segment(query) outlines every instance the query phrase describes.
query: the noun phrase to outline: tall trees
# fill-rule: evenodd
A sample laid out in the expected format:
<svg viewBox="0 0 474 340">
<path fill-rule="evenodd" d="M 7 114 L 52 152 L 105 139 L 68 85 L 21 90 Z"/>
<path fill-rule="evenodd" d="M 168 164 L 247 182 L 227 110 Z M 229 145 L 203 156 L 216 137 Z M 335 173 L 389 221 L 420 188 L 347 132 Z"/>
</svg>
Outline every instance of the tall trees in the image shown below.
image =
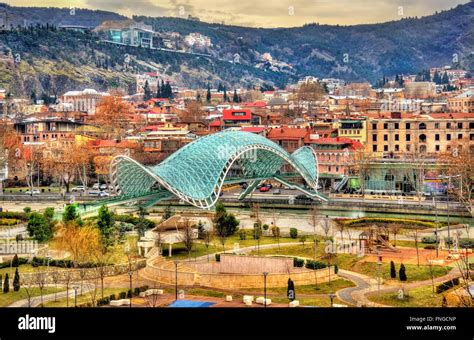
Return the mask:
<svg viewBox="0 0 474 340">
<path fill-rule="evenodd" d="M 27 226 L 27 230 L 30 236 L 37 240 L 39 242 L 45 242 L 49 240 L 53 237 L 53 228 L 54 224 L 49 219 L 47 220 L 44 215 L 42 215 L 36 212 L 34 212 L 29 215 L 29 218 Z"/>
<path fill-rule="evenodd" d="M 112 239 L 112 235 L 114 228 L 115 220 L 114 222 L 114 217 L 113 212 L 109 211 L 108 206 L 102 205 L 98 212 L 97 225 L 99 229 L 102 239 L 102 243 L 105 249 L 113 244 L 114 240 Z"/>
<path fill-rule="evenodd" d="M 105 137 L 111 139 L 111 138 L 120 139 L 125 135 L 125 131 L 130 128 L 130 115 L 134 115 L 134 109 L 131 104 L 123 100 L 117 92 L 109 96 L 105 96 L 101 99 L 96 108 L 96 112 L 94 116 L 94 122 L 104 130 Z"/>
<path fill-rule="evenodd" d="M 147 101 L 152 98 L 152 93 L 149 85 L 148 80 L 146 80 L 143 88 L 144 92 L 143 100 Z"/>
<path fill-rule="evenodd" d="M 211 101 L 211 91 L 209 83 L 208 85 L 206 97 L 206 100 L 209 104 Z"/>
<path fill-rule="evenodd" d="M 232 235 L 236 232 L 238 228 L 239 222 L 233 214 L 229 214 L 226 210 L 222 203 L 218 203 L 216 206 L 215 215 L 213 219 L 214 224 L 214 228 L 216 235 L 219 239 L 224 250 L 225 250 L 225 242 L 228 236 Z"/>
</svg>

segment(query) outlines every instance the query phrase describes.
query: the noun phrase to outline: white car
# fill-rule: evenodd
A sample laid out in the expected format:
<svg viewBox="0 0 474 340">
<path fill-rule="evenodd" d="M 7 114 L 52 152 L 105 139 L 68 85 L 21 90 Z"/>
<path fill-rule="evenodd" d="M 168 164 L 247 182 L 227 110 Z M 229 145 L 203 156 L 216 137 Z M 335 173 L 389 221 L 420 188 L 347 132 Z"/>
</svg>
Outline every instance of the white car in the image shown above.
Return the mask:
<svg viewBox="0 0 474 340">
<path fill-rule="evenodd" d="M 101 189 L 100 188 L 100 184 L 99 183 L 95 183 L 92 187 L 92 189 L 97 190 Z"/>
<path fill-rule="evenodd" d="M 31 190 L 27 190 L 25 193 L 29 195 L 31 195 L 40 194 L 40 190 L 36 189 L 31 189 L 33 190 L 29 189 Z"/>
<path fill-rule="evenodd" d="M 77 186 L 75 187 L 74 187 L 70 190 L 73 192 L 85 192 L 87 190 L 85 186 Z"/>
<path fill-rule="evenodd" d="M 96 191 L 90 191 L 87 193 L 91 196 L 106 197 L 110 195 L 107 192 L 95 190 Z"/>
<path fill-rule="evenodd" d="M 107 189 L 108 188 L 107 184 L 102 184 L 101 186 L 100 184 L 100 188 L 99 186 L 100 190 L 102 190 L 102 191 Z"/>
</svg>

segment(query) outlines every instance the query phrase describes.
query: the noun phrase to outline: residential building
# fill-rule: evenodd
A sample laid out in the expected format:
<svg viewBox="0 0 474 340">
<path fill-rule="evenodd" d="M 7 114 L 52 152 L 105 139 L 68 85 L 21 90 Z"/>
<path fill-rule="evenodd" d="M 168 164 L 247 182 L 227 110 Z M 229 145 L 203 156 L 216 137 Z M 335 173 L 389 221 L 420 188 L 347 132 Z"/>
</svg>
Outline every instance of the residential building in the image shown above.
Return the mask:
<svg viewBox="0 0 474 340">
<path fill-rule="evenodd" d="M 65 104 L 64 109 L 67 111 L 71 111 L 84 112 L 88 114 L 95 114 L 96 107 L 100 101 L 104 96 L 108 96 L 109 94 L 105 92 L 99 92 L 93 89 L 86 89 L 82 91 L 69 91 L 64 94 L 61 98 L 61 103 L 68 103 L 72 105 L 66 106 Z"/>
<path fill-rule="evenodd" d="M 450 112 L 451 112 L 474 113 L 474 91 L 473 89 L 469 89 L 461 94 L 454 97 L 448 99 L 448 107 Z"/>
</svg>

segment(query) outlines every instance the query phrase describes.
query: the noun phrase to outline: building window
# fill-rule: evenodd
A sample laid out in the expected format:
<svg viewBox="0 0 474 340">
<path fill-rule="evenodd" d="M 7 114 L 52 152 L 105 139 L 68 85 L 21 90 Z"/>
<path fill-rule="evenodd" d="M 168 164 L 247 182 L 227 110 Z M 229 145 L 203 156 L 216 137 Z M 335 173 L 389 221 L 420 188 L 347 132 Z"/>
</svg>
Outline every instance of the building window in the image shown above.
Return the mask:
<svg viewBox="0 0 474 340">
<path fill-rule="evenodd" d="M 388 152 L 388 145 L 384 145 L 384 152 Z"/>
<path fill-rule="evenodd" d="M 373 134 L 372 137 L 372 141 L 375 142 L 377 141 L 377 134 Z"/>
<path fill-rule="evenodd" d="M 411 136 L 412 135 L 408 134 L 406 136 L 406 141 L 410 141 L 411 140 Z"/>
<path fill-rule="evenodd" d="M 438 141 L 440 140 L 440 135 L 439 134 L 435 134 L 435 140 Z"/>
<path fill-rule="evenodd" d="M 470 136 L 470 140 L 473 141 L 474 141 L 474 134 L 471 133 Z"/>
<path fill-rule="evenodd" d="M 447 123 L 446 126 L 447 129 L 450 129 L 451 127 L 451 123 Z"/>
<path fill-rule="evenodd" d="M 462 129 L 463 127 L 463 123 L 461 122 L 460 121 L 457 125 L 458 129 Z"/>
<path fill-rule="evenodd" d="M 406 145 L 406 151 L 410 151 L 410 145 Z"/>
<path fill-rule="evenodd" d="M 377 145 L 374 145 L 372 146 L 373 152 L 377 152 Z"/>
<path fill-rule="evenodd" d="M 420 123 L 419 126 L 420 131 L 421 130 L 425 130 L 426 128 L 426 124 L 424 123 Z"/>
<path fill-rule="evenodd" d="M 399 134 L 395 134 L 395 141 L 399 141 Z"/>
<path fill-rule="evenodd" d="M 463 138 L 463 134 L 458 134 L 458 139 L 462 139 Z"/>
<path fill-rule="evenodd" d="M 373 130 L 377 130 L 377 123 L 372 123 L 372 128 Z"/>
<path fill-rule="evenodd" d="M 394 128 L 398 130 L 399 128 L 399 123 L 394 123 Z"/>
<path fill-rule="evenodd" d="M 411 124 L 410 123 L 406 123 L 406 128 L 408 131 L 411 127 Z"/>
<path fill-rule="evenodd" d="M 339 168 L 340 167 L 336 166 L 336 172 L 339 172 Z"/>
<path fill-rule="evenodd" d="M 395 145 L 395 151 L 398 152 L 400 151 L 399 146 L 400 145 Z"/>
<path fill-rule="evenodd" d="M 384 138 L 384 141 L 388 141 L 388 136 L 386 133 L 383 138 Z"/>
<path fill-rule="evenodd" d="M 388 123 L 384 123 L 383 127 L 384 129 L 388 129 Z"/>
<path fill-rule="evenodd" d="M 435 149 L 437 152 L 440 151 L 440 147 L 441 146 L 437 145 L 436 144 Z"/>
<path fill-rule="evenodd" d="M 440 124 L 439 123 L 435 123 L 435 129 L 439 129 L 440 128 Z"/>
<path fill-rule="evenodd" d="M 447 134 L 446 137 L 446 138 L 449 142 L 451 139 L 451 134 Z"/>
<path fill-rule="evenodd" d="M 421 134 L 419 137 L 419 141 L 422 142 L 426 142 L 426 135 L 425 134 Z"/>
</svg>

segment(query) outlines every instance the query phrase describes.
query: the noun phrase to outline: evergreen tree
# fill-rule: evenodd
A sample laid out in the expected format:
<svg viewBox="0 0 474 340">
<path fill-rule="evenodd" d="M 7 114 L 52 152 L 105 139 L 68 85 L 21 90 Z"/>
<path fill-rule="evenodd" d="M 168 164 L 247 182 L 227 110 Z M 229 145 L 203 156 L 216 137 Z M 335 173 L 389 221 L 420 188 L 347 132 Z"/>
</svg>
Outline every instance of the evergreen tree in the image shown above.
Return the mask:
<svg viewBox="0 0 474 340">
<path fill-rule="evenodd" d="M 9 291 L 9 274 L 7 273 L 6 272 L 5 277 L 3 288 L 3 291 L 4 293 L 8 293 Z"/>
<path fill-rule="evenodd" d="M 444 84 L 449 84 L 449 78 L 447 74 L 447 73 L 446 71 L 443 75 L 442 80 L 441 78 L 441 83 Z"/>
<path fill-rule="evenodd" d="M 160 85 L 158 81 L 157 86 L 156 98 L 162 98 L 161 86 Z"/>
<path fill-rule="evenodd" d="M 111 238 L 113 231 L 115 223 L 113 213 L 109 210 L 107 206 L 104 205 L 99 209 L 98 214 L 97 225 L 101 234 L 104 246 L 107 247 L 113 244 L 113 240 Z"/>
<path fill-rule="evenodd" d="M 224 88 L 220 82 L 218 85 L 218 90 L 217 90 L 219 93 L 223 91 L 224 89 Z"/>
<path fill-rule="evenodd" d="M 19 265 L 19 259 L 17 254 L 15 254 L 12 260 L 12 267 L 18 267 Z"/>
<path fill-rule="evenodd" d="M 164 98 L 172 98 L 173 96 L 172 89 L 170 84 L 169 81 L 167 81 L 165 87 L 165 91 L 166 97 Z"/>
<path fill-rule="evenodd" d="M 399 82 L 399 86 L 402 87 L 403 87 L 404 83 L 404 81 L 403 76 L 400 76 Z"/>
<path fill-rule="evenodd" d="M 162 78 L 160 88 L 161 98 L 165 98 L 165 86 L 164 81 Z"/>
<path fill-rule="evenodd" d="M 224 102 L 227 102 L 228 100 L 226 88 L 224 85 L 223 92 L 224 92 L 223 94 L 223 98 Z"/>
<path fill-rule="evenodd" d="M 396 278 L 396 270 L 395 265 L 393 261 L 391 261 L 390 264 L 390 276 L 392 279 Z"/>
<path fill-rule="evenodd" d="M 433 82 L 435 82 L 437 84 L 441 84 L 441 77 L 440 77 L 438 72 L 436 71 L 433 77 Z"/>
<path fill-rule="evenodd" d="M 144 90 L 144 95 L 143 99 L 146 101 L 148 101 L 152 96 L 151 90 L 147 79 L 143 88 Z"/>
<path fill-rule="evenodd" d="M 234 89 L 233 100 L 234 103 L 238 103 L 239 102 L 239 98 L 237 94 L 236 89 Z"/>
<path fill-rule="evenodd" d="M 77 209 L 75 205 L 69 204 L 71 205 L 67 205 L 64 211 L 63 216 L 62 218 L 64 223 L 69 223 L 67 222 L 73 221 L 79 219 L 79 215 L 77 211 Z"/>
<path fill-rule="evenodd" d="M 404 264 L 401 264 L 399 272 L 399 277 L 400 281 L 407 281 L 406 270 Z"/>
<path fill-rule="evenodd" d="M 36 104 L 37 98 L 35 90 L 34 89 L 31 93 L 31 96 L 30 96 L 32 104 Z"/>
<path fill-rule="evenodd" d="M 208 85 L 207 93 L 206 98 L 206 100 L 207 102 L 211 102 L 211 91 L 209 83 Z"/>
<path fill-rule="evenodd" d="M 15 292 L 19 291 L 20 289 L 20 278 L 18 270 L 18 268 L 16 268 L 16 269 L 13 282 L 13 287 Z"/>
</svg>

